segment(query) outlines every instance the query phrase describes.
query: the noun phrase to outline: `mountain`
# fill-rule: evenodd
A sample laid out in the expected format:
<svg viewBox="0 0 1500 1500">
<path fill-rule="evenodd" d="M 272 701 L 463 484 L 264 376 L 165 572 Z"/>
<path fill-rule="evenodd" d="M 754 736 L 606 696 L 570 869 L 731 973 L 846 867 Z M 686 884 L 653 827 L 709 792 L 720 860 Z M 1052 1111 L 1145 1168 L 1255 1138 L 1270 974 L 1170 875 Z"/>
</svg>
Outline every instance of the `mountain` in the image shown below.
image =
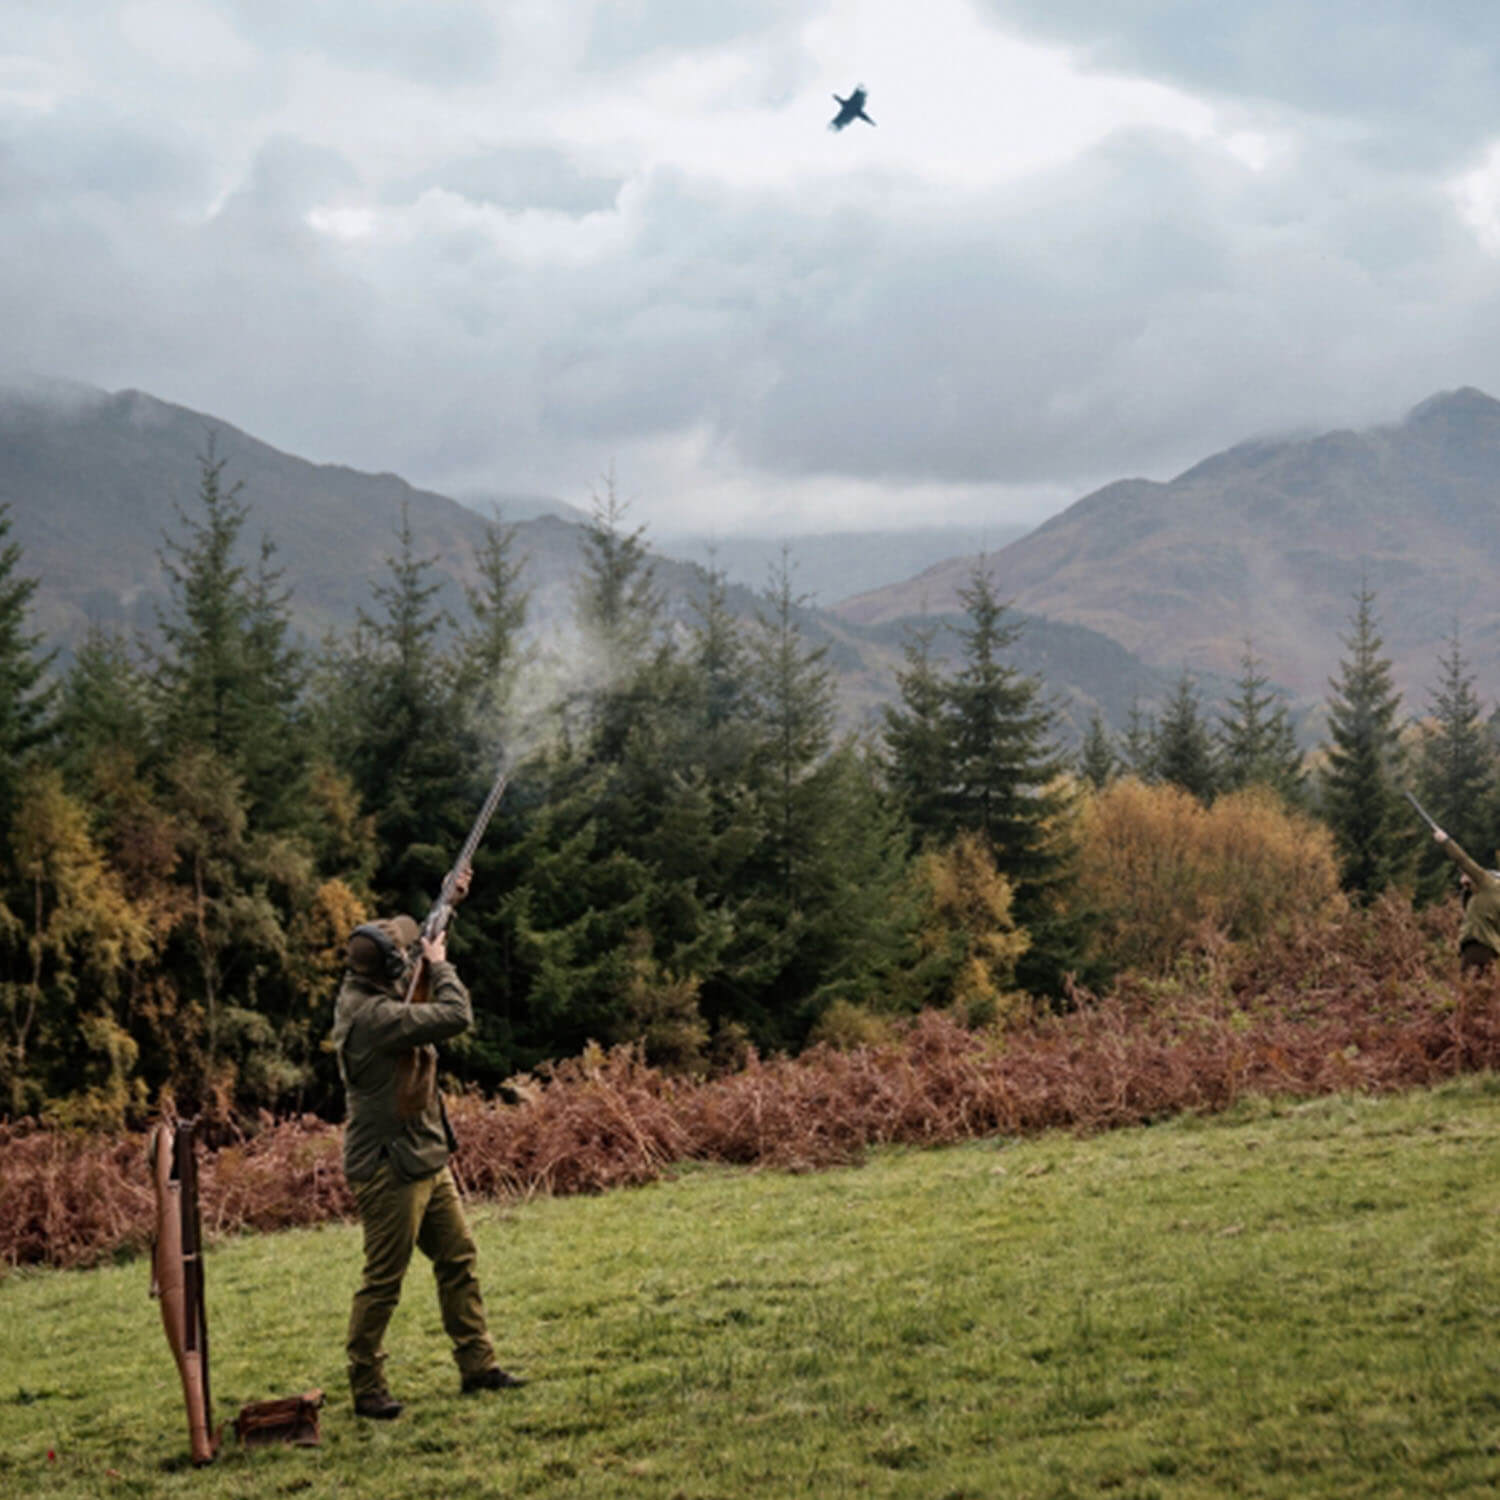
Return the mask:
<svg viewBox="0 0 1500 1500">
<path fill-rule="evenodd" d="M 290 598 L 293 625 L 308 641 L 353 625 L 360 608 L 372 609 L 371 584 L 386 577 L 386 561 L 395 551 L 404 507 L 420 557 L 433 559 L 440 603 L 457 615 L 464 611 L 464 587 L 476 581 L 474 558 L 489 521 L 471 508 L 393 476 L 311 463 L 265 444 L 223 420 L 129 390 L 112 394 L 88 387 L 51 385 L 0 392 L 0 504 L 8 505 L 23 575 L 38 578 L 32 621 L 49 641 L 66 649 L 81 640 L 90 624 L 151 632 L 169 593 L 160 555 L 166 535 L 183 536 L 179 512 L 194 514 L 205 455 L 224 461 L 222 484 L 237 487 L 249 511 L 243 534 L 249 563 L 262 535 L 271 538 Z M 550 512 L 511 522 L 503 497 L 493 497 L 516 534 L 515 555 L 525 557 L 533 629 L 543 634 L 572 612 L 572 586 L 581 566 L 583 527 Z M 664 590 L 679 608 L 704 585 L 701 569 L 662 558 L 656 564 Z"/>
<path fill-rule="evenodd" d="M 1500 401 L 1468 387 L 1431 397 L 1396 425 L 1249 442 L 1207 459 L 1167 483 L 1128 478 L 1092 493 L 987 560 L 997 591 L 1020 611 L 1097 630 L 1160 670 L 1235 674 L 1247 636 L 1271 677 L 1305 700 L 1321 698 L 1337 668 L 1361 580 L 1373 590 L 1384 646 L 1411 707 L 1423 702 L 1445 639 L 1458 624 L 1463 649 L 1481 686 L 1500 683 L 1500 601 L 1494 586 L 1500 567 Z M 941 562 L 899 585 L 878 589 L 834 606 L 840 618 L 861 626 L 952 607 L 977 558 Z"/>
<path fill-rule="evenodd" d="M 654 546 L 664 554 L 716 568 L 730 581 L 754 589 L 763 588 L 771 571 L 779 566 L 784 548 L 793 568 L 794 587 L 822 606 L 894 583 L 941 561 L 979 552 L 992 552 L 1025 534 L 1030 527 L 1010 522 L 984 526 L 937 526 L 855 532 L 801 534 L 793 537 L 743 535 L 719 537 L 709 533 L 670 534 L 657 538 Z"/>
<path fill-rule="evenodd" d="M 420 556 L 433 558 L 440 603 L 462 617 L 465 585 L 475 582 L 474 555 L 485 534 L 486 517 L 446 496 L 414 487 L 397 476 L 315 464 L 280 451 L 220 419 L 132 391 L 109 393 L 86 386 L 50 386 L 0 392 L 0 504 L 8 506 L 22 576 L 38 579 L 31 625 L 66 656 L 93 624 L 150 634 L 169 595 L 160 557 L 165 535 L 182 536 L 179 511 L 194 515 L 204 456 L 212 452 L 248 507 L 243 561 L 250 563 L 262 535 L 274 542 L 295 629 L 310 642 L 353 625 L 360 607 L 372 608 L 371 584 L 386 577 L 404 506 Z M 1018 616 L 1025 628 L 1012 657 L 1022 671 L 1042 676 L 1069 717 L 1068 737 L 1075 737 L 1095 707 L 1119 727 L 1133 700 L 1158 701 L 1170 690 L 1172 674 L 1144 664 L 1117 643 L 1087 626 Z M 796 612 L 799 628 L 810 643 L 826 649 L 846 729 L 876 726 L 882 705 L 894 701 L 903 641 L 915 620 L 889 619 L 861 625 L 810 605 Z M 531 590 L 527 632 L 536 641 L 559 643 L 573 617 L 573 586 L 583 564 L 584 527 L 562 513 L 517 519 L 508 497 L 490 496 L 515 534 L 515 556 L 524 560 L 523 585 Z M 708 581 L 703 566 L 657 554 L 652 564 L 671 619 L 690 622 Z M 728 589 L 730 608 L 747 620 L 762 606 L 757 590 L 735 584 Z M 952 659 L 956 638 L 945 630 L 934 645 L 939 659 Z M 930 624 L 943 623 L 925 612 L 920 588 L 912 594 L 911 610 Z M 806 587 L 793 543 L 794 587 Z M 865 558 L 881 553 L 894 568 L 893 555 L 882 541 Z"/>
<path fill-rule="evenodd" d="M 591 515 L 575 506 L 549 496 L 484 490 L 466 490 L 455 493 L 454 498 L 467 507 L 506 524 L 549 516 L 576 524 L 587 524 Z"/>
</svg>

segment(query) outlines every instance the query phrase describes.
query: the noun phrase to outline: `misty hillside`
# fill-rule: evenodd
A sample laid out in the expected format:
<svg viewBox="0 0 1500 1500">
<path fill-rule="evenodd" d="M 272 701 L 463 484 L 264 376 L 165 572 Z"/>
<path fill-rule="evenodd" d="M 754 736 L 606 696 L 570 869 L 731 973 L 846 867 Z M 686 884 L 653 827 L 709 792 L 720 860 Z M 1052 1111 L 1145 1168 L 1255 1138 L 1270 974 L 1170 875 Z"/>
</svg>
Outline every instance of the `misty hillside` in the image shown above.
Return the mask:
<svg viewBox="0 0 1500 1500">
<path fill-rule="evenodd" d="M 1243 444 L 1206 460 L 1169 482 L 1122 480 L 1084 498 L 990 559 L 997 591 L 1022 611 L 1098 630 L 1162 670 L 1190 668 L 1234 675 L 1247 635 L 1274 678 L 1304 698 L 1321 698 L 1339 660 L 1356 592 L 1367 579 L 1399 686 L 1422 702 L 1443 643 L 1457 621 L 1464 651 L 1491 698 L 1500 676 L 1500 403 L 1477 390 L 1463 389 L 1426 400 L 1396 426 Z M 863 624 L 900 618 L 919 608 L 951 609 L 975 559 L 944 562 L 905 582 L 835 606 L 842 619 Z"/>
<path fill-rule="evenodd" d="M 895 530 L 805 534 L 787 538 L 774 536 L 716 536 L 710 533 L 675 534 L 656 539 L 656 546 L 663 554 L 717 568 L 729 581 L 760 590 L 787 548 L 793 566 L 795 588 L 824 609 L 852 596 L 903 580 L 939 562 L 980 553 L 992 553 L 1026 533 L 1030 526 L 1003 523 L 985 526 L 930 526 Z"/>
<path fill-rule="evenodd" d="M 50 644 L 68 651 L 92 624 L 150 633 L 168 594 L 160 556 L 164 534 L 182 535 L 177 510 L 195 511 L 203 455 L 212 449 L 250 510 L 244 533 L 248 566 L 263 533 L 274 542 L 295 628 L 310 642 L 353 624 L 359 607 L 372 608 L 371 584 L 385 575 L 405 504 L 420 556 L 434 558 L 443 604 L 460 615 L 487 519 L 448 497 L 418 489 L 397 477 L 307 462 L 263 443 L 224 421 L 132 391 L 112 393 L 75 386 L 0 394 L 0 503 L 8 505 L 23 575 L 38 579 L 32 622 Z M 1088 629 L 1035 621 L 1026 630 L 1014 657 L 1022 670 L 1038 673 L 1070 711 L 1075 732 L 1096 705 L 1121 725 L 1133 698 L 1157 700 L 1169 690 L 1169 676 L 1144 666 L 1118 645 Z M 825 647 L 836 678 L 846 726 L 877 723 L 880 705 L 892 701 L 906 624 L 888 621 L 866 629 L 811 606 L 799 612 L 799 626 L 811 643 Z M 581 568 L 583 527 L 554 513 L 511 522 L 531 595 L 528 632 L 544 642 L 573 615 L 573 582 Z M 671 618 L 689 622 L 707 581 L 702 566 L 658 555 L 653 566 Z M 755 590 L 737 585 L 730 590 L 731 608 L 749 620 L 761 604 Z M 794 585 L 806 589 L 793 548 Z M 939 652 L 953 649 L 950 634 L 938 642 Z"/>
</svg>

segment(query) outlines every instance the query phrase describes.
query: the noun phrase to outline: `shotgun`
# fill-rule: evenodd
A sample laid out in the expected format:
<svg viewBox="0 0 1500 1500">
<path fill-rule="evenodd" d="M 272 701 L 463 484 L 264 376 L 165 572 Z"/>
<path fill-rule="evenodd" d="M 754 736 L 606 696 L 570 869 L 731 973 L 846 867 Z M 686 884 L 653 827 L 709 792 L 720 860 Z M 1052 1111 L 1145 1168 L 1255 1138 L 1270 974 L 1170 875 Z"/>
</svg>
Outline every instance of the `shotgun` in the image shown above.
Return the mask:
<svg viewBox="0 0 1500 1500">
<path fill-rule="evenodd" d="M 420 938 L 433 939 L 446 932 L 456 907 L 455 892 L 460 877 L 471 867 L 472 859 L 502 797 L 509 774 L 502 764 L 462 847 L 420 929 Z M 436 1053 L 430 1046 L 402 1053 L 397 1062 L 396 1103 L 399 1117 L 409 1120 L 417 1117 L 436 1094 L 450 1150 L 456 1150 L 456 1143 L 440 1093 L 436 1089 Z M 419 1003 L 427 998 L 429 976 L 427 960 L 419 943 L 405 992 L 406 1003 Z"/>
<path fill-rule="evenodd" d="M 502 797 L 509 776 L 506 768 L 502 765 L 484 801 L 455 862 L 444 878 L 439 896 L 427 913 L 420 930 L 420 938 L 434 939 L 446 931 L 455 910 L 454 890 L 461 875 L 471 867 L 472 860 Z M 409 978 L 405 997 L 408 1003 L 416 1002 L 426 979 L 426 960 L 419 947 L 417 959 Z"/>
<path fill-rule="evenodd" d="M 187 1409 L 192 1462 L 199 1466 L 212 1462 L 219 1448 L 220 1432 L 212 1427 L 213 1408 L 209 1381 L 208 1349 L 194 1123 L 163 1119 L 151 1136 L 150 1155 L 156 1198 L 156 1227 L 152 1263 L 152 1295 L 158 1297 L 166 1336 L 178 1366 Z"/>
<path fill-rule="evenodd" d="M 1418 814 L 1435 834 L 1442 831 L 1437 823 L 1425 809 L 1412 792 L 1408 789 L 1404 789 L 1403 794 Z"/>
</svg>

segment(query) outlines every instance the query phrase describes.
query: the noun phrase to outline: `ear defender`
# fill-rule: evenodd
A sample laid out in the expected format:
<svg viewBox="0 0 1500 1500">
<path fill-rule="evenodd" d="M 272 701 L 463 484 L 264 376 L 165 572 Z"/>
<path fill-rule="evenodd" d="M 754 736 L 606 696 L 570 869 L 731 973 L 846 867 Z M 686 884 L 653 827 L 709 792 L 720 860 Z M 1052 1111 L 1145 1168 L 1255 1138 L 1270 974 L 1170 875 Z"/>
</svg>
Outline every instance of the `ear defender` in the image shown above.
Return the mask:
<svg viewBox="0 0 1500 1500">
<path fill-rule="evenodd" d="M 395 980 L 400 978 L 405 968 L 405 958 L 402 950 L 382 924 L 368 923 L 356 928 L 351 935 L 350 941 L 362 937 L 374 943 L 379 951 L 387 979 Z"/>
</svg>

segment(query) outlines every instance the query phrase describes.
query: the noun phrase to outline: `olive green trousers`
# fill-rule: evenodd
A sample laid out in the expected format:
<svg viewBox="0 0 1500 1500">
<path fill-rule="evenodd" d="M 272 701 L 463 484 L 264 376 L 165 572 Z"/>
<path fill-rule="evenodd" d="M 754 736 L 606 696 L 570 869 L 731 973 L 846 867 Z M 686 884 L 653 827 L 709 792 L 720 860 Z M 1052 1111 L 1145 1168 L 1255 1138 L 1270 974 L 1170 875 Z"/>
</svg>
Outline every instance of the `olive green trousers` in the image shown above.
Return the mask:
<svg viewBox="0 0 1500 1500">
<path fill-rule="evenodd" d="M 347 1349 L 349 1381 L 354 1398 L 385 1392 L 383 1335 L 399 1301 L 403 1279 L 415 1247 L 432 1261 L 441 1314 L 462 1378 L 478 1374 L 496 1364 L 476 1272 L 477 1253 L 449 1167 L 415 1181 L 403 1181 L 384 1160 L 373 1177 L 350 1185 L 356 1199 L 363 1230 L 364 1266 L 361 1284 L 353 1299 L 348 1328 Z"/>
</svg>

